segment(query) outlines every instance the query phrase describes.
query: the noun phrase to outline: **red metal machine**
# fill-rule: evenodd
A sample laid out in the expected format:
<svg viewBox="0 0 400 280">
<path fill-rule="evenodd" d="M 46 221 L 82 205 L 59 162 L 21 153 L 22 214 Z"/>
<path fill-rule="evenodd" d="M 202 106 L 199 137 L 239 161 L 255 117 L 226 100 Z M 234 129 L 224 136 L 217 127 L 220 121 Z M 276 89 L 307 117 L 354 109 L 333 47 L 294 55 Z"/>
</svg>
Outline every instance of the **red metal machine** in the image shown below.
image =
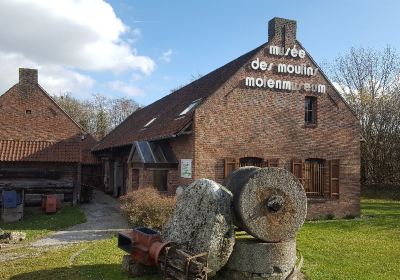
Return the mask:
<svg viewBox="0 0 400 280">
<path fill-rule="evenodd" d="M 163 279 L 167 279 L 171 280 L 175 279 L 198 280 L 206 280 L 209 271 L 207 267 L 207 253 L 195 254 L 191 254 L 182 250 L 177 246 L 171 242 L 163 242 L 160 235 L 157 231 L 145 227 L 141 227 L 128 231 L 120 232 L 118 236 L 118 247 L 128 253 L 129 253 L 133 262 L 142 264 L 146 266 L 159 266 L 163 274 Z"/>
</svg>

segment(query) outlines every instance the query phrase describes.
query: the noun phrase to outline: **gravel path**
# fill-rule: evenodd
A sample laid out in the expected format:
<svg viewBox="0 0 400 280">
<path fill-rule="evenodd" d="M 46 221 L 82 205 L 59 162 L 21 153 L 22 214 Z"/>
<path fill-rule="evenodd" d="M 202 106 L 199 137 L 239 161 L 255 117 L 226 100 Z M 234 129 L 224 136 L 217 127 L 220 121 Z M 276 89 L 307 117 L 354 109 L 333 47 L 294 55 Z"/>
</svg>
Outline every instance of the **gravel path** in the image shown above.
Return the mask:
<svg viewBox="0 0 400 280">
<path fill-rule="evenodd" d="M 119 209 L 119 201 L 99 191 L 95 191 L 95 197 L 92 203 L 81 205 L 81 209 L 85 214 L 87 222 L 69 228 L 62 231 L 58 231 L 47 237 L 36 241 L 30 244 L 31 246 L 36 247 L 58 245 L 64 245 L 74 243 L 103 239 L 108 238 L 117 232 L 128 228 L 128 225 L 126 221 L 121 215 Z"/>
</svg>

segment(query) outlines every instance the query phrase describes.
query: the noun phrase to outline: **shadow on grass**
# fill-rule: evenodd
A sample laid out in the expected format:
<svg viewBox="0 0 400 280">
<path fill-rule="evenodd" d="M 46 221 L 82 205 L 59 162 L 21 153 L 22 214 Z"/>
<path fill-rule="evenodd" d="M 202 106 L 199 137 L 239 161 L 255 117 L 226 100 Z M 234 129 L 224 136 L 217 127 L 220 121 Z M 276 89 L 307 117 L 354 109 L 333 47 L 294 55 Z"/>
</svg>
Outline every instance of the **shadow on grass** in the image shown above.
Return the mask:
<svg viewBox="0 0 400 280">
<path fill-rule="evenodd" d="M 99 264 L 95 265 L 87 265 L 67 267 L 46 270 L 42 270 L 19 274 L 11 277 L 10 280 L 25 280 L 66 279 L 72 279 L 76 280 L 85 279 L 117 279 L 115 280 L 124 279 L 128 279 L 127 274 L 122 271 L 120 264 Z M 140 278 L 135 279 L 142 280 L 153 280 L 160 279 L 160 276 L 156 275 L 151 276 L 147 276 Z"/>
<path fill-rule="evenodd" d="M 365 215 L 373 215 L 378 216 L 378 215 L 382 216 L 393 215 L 400 215 L 400 203 L 396 202 L 364 202 L 362 205 L 362 213 Z"/>
</svg>

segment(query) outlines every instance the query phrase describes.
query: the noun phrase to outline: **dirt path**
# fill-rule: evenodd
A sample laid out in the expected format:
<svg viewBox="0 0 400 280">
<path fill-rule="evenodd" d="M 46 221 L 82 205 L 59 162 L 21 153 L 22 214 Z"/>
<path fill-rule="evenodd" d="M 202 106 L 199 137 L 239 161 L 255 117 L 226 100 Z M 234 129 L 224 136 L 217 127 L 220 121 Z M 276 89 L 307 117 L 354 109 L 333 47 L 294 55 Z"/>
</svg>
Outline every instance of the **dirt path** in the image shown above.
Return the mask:
<svg viewBox="0 0 400 280">
<path fill-rule="evenodd" d="M 128 225 L 126 221 L 121 215 L 119 209 L 119 204 L 117 200 L 99 191 L 95 191 L 95 197 L 92 203 L 81 205 L 81 209 L 85 214 L 87 222 L 69 228 L 62 231 L 56 232 L 45 238 L 36 241 L 30 244 L 31 246 L 36 247 L 58 245 L 62 245 L 108 238 L 114 233 L 128 228 Z"/>
</svg>

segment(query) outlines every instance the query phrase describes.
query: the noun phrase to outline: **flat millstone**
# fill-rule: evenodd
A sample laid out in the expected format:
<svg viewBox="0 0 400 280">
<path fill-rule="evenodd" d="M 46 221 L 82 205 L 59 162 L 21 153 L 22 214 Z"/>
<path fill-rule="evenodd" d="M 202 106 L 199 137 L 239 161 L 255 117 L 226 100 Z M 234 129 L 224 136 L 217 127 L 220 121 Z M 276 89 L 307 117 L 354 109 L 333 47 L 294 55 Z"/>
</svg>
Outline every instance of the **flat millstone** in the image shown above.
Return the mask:
<svg viewBox="0 0 400 280">
<path fill-rule="evenodd" d="M 232 193 L 224 187 L 213 181 L 206 179 L 199 179 L 183 190 L 182 194 L 178 196 L 176 208 L 172 217 L 165 227 L 162 234 L 163 240 L 176 242 L 181 248 L 195 254 L 208 252 L 208 267 L 213 270 L 212 275 L 226 264 L 231 253 L 235 242 L 234 228 L 232 218 L 233 214 L 231 209 L 232 199 Z"/>
<path fill-rule="evenodd" d="M 257 275 L 262 278 L 273 279 L 286 279 L 294 270 L 296 263 L 296 241 L 292 240 L 283 242 L 271 243 L 262 242 L 254 238 L 237 239 L 235 244 L 234 249 L 224 270 L 236 272 L 242 275 L 246 274 Z"/>
<path fill-rule="evenodd" d="M 234 196 L 234 204 L 235 224 L 253 236 L 265 242 L 277 242 L 294 239 L 297 232 L 303 224 L 305 220 L 307 212 L 307 201 L 304 189 L 300 182 L 292 174 L 285 170 L 280 168 L 243 167 L 234 172 L 225 180 L 224 185 L 231 190 Z"/>
</svg>

